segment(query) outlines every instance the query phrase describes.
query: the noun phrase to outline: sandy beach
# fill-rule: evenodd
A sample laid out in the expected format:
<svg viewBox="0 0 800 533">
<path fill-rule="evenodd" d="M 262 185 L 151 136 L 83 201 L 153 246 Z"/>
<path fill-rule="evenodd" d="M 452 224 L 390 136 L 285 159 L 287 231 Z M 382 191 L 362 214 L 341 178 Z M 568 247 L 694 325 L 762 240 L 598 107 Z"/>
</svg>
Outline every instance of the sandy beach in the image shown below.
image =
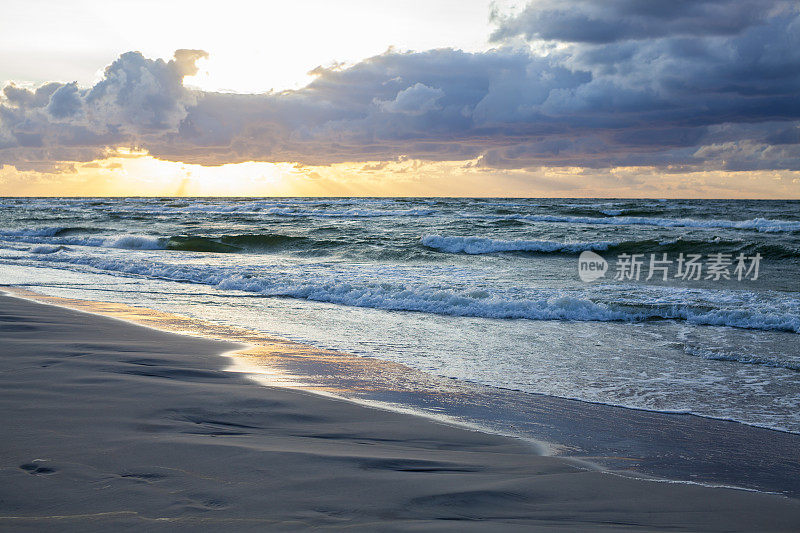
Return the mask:
<svg viewBox="0 0 800 533">
<path fill-rule="evenodd" d="M 0 299 L 0 333 L 2 340 L 0 403 L 4 423 L 0 491 L 0 526 L 4 530 L 174 530 L 352 528 L 363 530 L 566 530 L 794 531 L 800 524 L 800 503 L 795 499 L 753 492 L 623 478 L 558 458 L 541 456 L 526 442 L 438 423 L 425 418 L 389 412 L 305 392 L 260 385 L 241 374 L 223 370 L 230 365 L 220 354 L 235 349 L 237 345 L 171 334 L 117 320 L 3 295 Z"/>
<path fill-rule="evenodd" d="M 201 531 L 626 531 L 800 533 L 800 0 L 623 0 L 235 1 L 209 7 L 196 1 L 3 0 L 0 41 L 0 531 L 116 532 Z"/>
</svg>

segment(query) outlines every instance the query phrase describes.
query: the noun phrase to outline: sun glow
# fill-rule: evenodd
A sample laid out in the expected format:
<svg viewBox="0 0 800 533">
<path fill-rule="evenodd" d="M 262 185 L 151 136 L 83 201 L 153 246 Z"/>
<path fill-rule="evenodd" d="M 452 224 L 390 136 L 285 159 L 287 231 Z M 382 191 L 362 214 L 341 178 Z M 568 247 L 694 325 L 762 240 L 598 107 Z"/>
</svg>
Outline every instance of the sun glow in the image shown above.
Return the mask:
<svg viewBox="0 0 800 533">
<path fill-rule="evenodd" d="M 197 48 L 210 51 L 210 57 L 199 64 L 201 72 L 187 80 L 187 85 L 209 91 L 252 93 L 298 88 L 310 81 L 309 71 L 320 65 L 355 62 L 383 52 L 391 45 L 399 49 L 429 49 L 449 46 L 469 50 L 485 49 L 490 29 L 487 23 L 491 2 L 487 0 L 448 0 L 425 4 L 412 0 L 398 0 L 391 2 L 311 0 L 302 4 L 272 1 L 229 0 L 224 8 L 195 0 L 158 1 L 154 0 L 118 0 L 95 10 L 93 0 L 77 0 L 49 5 L 53 24 L 33 29 L 30 21 L 39 18 L 37 3 L 24 0 L 6 0 L 0 22 L 0 84 L 6 79 L 31 82 L 37 85 L 51 80 L 76 81 L 83 86 L 93 85 L 103 76 L 97 65 L 107 65 L 123 52 L 136 49 L 149 57 L 171 58 L 174 49 Z M 141 40 L 144 27 L 149 39 Z M 55 49 L 48 43 L 59 43 Z"/>
<path fill-rule="evenodd" d="M 476 197 L 558 197 L 762 198 L 784 199 L 800 197 L 800 171 L 763 171 L 741 172 L 711 171 L 666 174 L 654 167 L 623 167 L 608 169 L 591 169 L 579 167 L 543 167 L 523 169 L 495 169 L 482 167 L 477 160 L 457 161 L 426 161 L 401 157 L 395 160 L 343 163 L 325 166 L 307 166 L 297 163 L 245 162 L 212 166 L 160 160 L 143 151 L 119 148 L 109 151 L 106 158 L 88 162 L 63 162 L 41 169 L 34 161 L 30 169 L 20 169 L 7 165 L 0 168 L 0 196 L 260 196 L 283 197 L 307 196 L 449 196 Z"/>
<path fill-rule="evenodd" d="M 0 189 L 3 193 L 16 195 L 99 196 L 283 196 L 292 195 L 292 188 L 287 186 L 286 178 L 295 172 L 291 164 L 262 162 L 248 162 L 215 166 L 206 166 L 159 160 L 146 153 L 123 149 L 118 149 L 108 158 L 85 163 L 77 162 L 59 165 L 46 172 L 31 170 L 18 170 L 7 165 L 0 170 Z"/>
</svg>

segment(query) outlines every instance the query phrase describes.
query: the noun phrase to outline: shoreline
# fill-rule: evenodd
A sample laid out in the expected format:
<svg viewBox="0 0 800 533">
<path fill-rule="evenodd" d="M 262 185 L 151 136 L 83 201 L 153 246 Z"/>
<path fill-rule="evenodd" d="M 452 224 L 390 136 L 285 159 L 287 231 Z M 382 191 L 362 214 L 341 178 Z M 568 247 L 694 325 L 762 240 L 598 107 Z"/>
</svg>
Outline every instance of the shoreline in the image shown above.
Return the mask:
<svg viewBox="0 0 800 533">
<path fill-rule="evenodd" d="M 413 372 L 424 372 L 406 365 L 371 355 L 355 355 L 335 349 L 319 347 L 300 341 L 239 327 L 232 327 L 230 332 L 218 333 L 222 336 L 210 336 L 198 330 L 170 328 L 168 320 L 176 320 L 190 324 L 195 328 L 210 325 L 215 329 L 221 329 L 219 324 L 200 318 L 193 318 L 165 311 L 102 300 L 82 299 L 47 295 L 27 288 L 23 285 L 7 284 L 0 283 L 0 292 L 6 291 L 16 297 L 32 301 L 114 318 L 163 331 L 168 331 L 206 338 L 228 340 L 229 336 L 237 337 L 243 334 L 251 338 L 267 339 L 272 343 L 276 342 L 299 346 L 313 350 L 322 354 L 335 354 L 352 358 L 373 360 L 381 364 L 399 366 Z M 747 422 L 734 418 L 702 414 L 686 410 L 653 409 L 566 396 L 532 391 L 433 374 L 434 377 L 446 380 L 456 380 L 462 383 L 514 393 L 579 403 L 660 415 L 696 417 L 705 420 L 735 424 L 760 430 L 800 437 L 800 431 Z M 167 318 L 156 325 L 148 325 L 154 318 L 146 315 L 155 315 Z M 502 435 L 516 437 L 517 435 L 497 432 L 490 428 L 481 426 L 480 430 Z M 290 377 L 284 381 L 279 381 L 280 386 L 291 386 Z M 242 360 L 237 356 L 231 356 L 231 360 L 238 364 Z M 297 383 L 298 388 L 309 388 L 309 384 Z M 253 368 L 254 374 L 266 374 Z M 129 317 L 125 317 L 128 311 L 134 311 Z M 353 401 L 360 402 L 357 398 L 346 398 Z M 233 350 L 233 354 L 244 350 Z M 276 373 L 282 372 L 274 367 Z M 419 416 L 428 416 L 425 412 Z M 455 424 L 464 424 L 457 420 Z"/>
<path fill-rule="evenodd" d="M 261 385 L 223 367 L 232 344 L 181 335 L 28 300 L 1 295 L 0 332 L 3 342 L 0 401 L 8 436 L 1 441 L 0 525 L 15 530 L 57 525 L 62 530 L 94 530 L 125 527 L 212 529 L 227 525 L 243 529 L 355 528 L 394 530 L 550 529 L 577 530 L 653 529 L 790 531 L 800 525 L 800 500 L 754 492 L 646 481 L 582 469 L 564 458 L 537 455 L 519 440 L 453 427 L 421 417 L 375 409 L 305 391 Z"/>
<path fill-rule="evenodd" d="M 554 444 L 514 434 L 495 431 L 488 427 L 445 415 L 413 409 L 388 402 L 343 396 L 330 387 L 296 380 L 306 377 L 289 373 L 285 369 L 266 362 L 265 351 L 271 356 L 276 355 L 272 349 L 264 350 L 264 346 L 277 344 L 284 348 L 289 346 L 311 353 L 311 357 L 332 356 L 362 359 L 354 355 L 314 346 L 242 328 L 227 328 L 208 321 L 147 308 L 96 300 L 84 300 L 50 296 L 19 287 L 0 284 L 0 294 L 32 302 L 110 319 L 160 332 L 189 336 L 203 340 L 239 345 L 218 355 L 231 363 L 224 371 L 241 374 L 262 386 L 291 389 L 351 403 L 367 408 L 387 411 L 426 419 L 453 427 L 521 441 L 543 456 L 552 455 L 548 449 Z M 369 362 L 386 365 L 417 373 L 421 372 L 401 364 L 373 358 L 366 358 Z M 602 466 L 578 459 L 572 459 L 577 463 L 587 464 L 593 469 L 602 470 Z M 214 333 L 202 332 L 201 327 L 209 327 Z M 177 322 L 184 327 L 173 327 Z M 564 399 L 579 402 L 582 400 Z M 483 386 L 476 383 L 469 384 Z"/>
<path fill-rule="evenodd" d="M 126 304 L 55 297 L 12 286 L 1 288 L 20 298 L 110 318 L 152 329 L 239 344 L 238 348 L 222 354 L 231 364 L 224 370 L 242 373 L 262 385 L 301 390 L 370 407 L 425 418 L 459 428 L 521 440 L 541 455 L 556 456 L 590 468 L 636 478 L 784 495 L 796 498 L 800 495 L 800 467 L 794 459 L 800 438 L 797 434 L 687 413 L 665 413 L 498 388 L 436 376 L 391 362 L 324 349 L 242 328 Z M 515 420 L 509 413 L 509 405 L 525 408 Z M 501 417 L 511 420 L 505 426 L 491 421 Z"/>
</svg>

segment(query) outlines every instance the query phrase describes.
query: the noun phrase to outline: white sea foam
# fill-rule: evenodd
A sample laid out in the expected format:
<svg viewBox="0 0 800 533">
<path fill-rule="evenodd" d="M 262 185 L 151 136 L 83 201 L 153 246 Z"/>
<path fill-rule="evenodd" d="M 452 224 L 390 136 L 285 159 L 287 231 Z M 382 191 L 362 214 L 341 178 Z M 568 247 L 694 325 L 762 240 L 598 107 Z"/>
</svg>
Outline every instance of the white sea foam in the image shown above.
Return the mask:
<svg viewBox="0 0 800 533">
<path fill-rule="evenodd" d="M 361 207 L 345 209 L 333 209 L 326 207 L 313 208 L 319 204 L 305 203 L 300 204 L 284 203 L 279 204 L 271 203 L 243 203 L 224 206 L 199 204 L 174 206 L 167 205 L 149 206 L 151 205 L 114 207 L 113 212 L 118 214 L 143 213 L 150 215 L 190 214 L 195 213 L 212 215 L 217 214 L 230 214 L 287 217 L 348 218 L 396 217 L 413 216 L 429 216 L 437 214 L 435 210 L 426 208 L 400 209 L 378 209 Z M 375 204 L 375 207 L 382 207 L 382 204 Z"/>
<path fill-rule="evenodd" d="M 483 254 L 502 252 L 522 251 L 548 253 L 556 252 L 571 253 L 576 253 L 587 250 L 598 251 L 606 250 L 617 243 L 609 241 L 603 241 L 576 243 L 565 243 L 554 241 L 528 240 L 507 240 L 476 237 L 442 236 L 438 235 L 427 235 L 421 238 L 422 246 L 450 253 Z"/>
<path fill-rule="evenodd" d="M 302 217 L 347 218 L 381 217 L 392 216 L 429 216 L 435 214 L 435 210 L 429 209 L 385 210 L 355 208 L 343 210 L 315 209 L 276 208 L 265 209 L 259 213 L 263 214 L 281 216 Z"/>
<path fill-rule="evenodd" d="M 274 297 L 288 297 L 351 306 L 400 311 L 411 311 L 443 315 L 506 319 L 640 322 L 655 319 L 682 320 L 693 324 L 800 333 L 800 301 L 787 297 L 780 301 L 765 301 L 759 304 L 740 291 L 693 291 L 695 298 L 688 298 L 685 289 L 660 288 L 661 293 L 635 296 L 634 304 L 618 298 L 602 301 L 601 297 L 593 298 L 581 292 L 552 289 L 538 289 L 527 297 L 522 297 L 472 288 L 460 291 L 407 283 L 378 283 L 355 280 L 341 281 L 335 276 L 327 277 L 315 271 L 288 273 L 284 271 L 243 273 L 241 268 L 167 264 L 146 260 L 132 261 L 128 258 L 117 259 L 67 254 L 59 254 L 40 259 L 88 266 L 107 272 L 118 272 L 165 280 L 203 284 L 227 291 L 244 291 Z M 643 299 L 649 300 L 649 305 L 636 305 Z M 701 301 L 702 305 L 692 305 L 694 300 Z"/>
<path fill-rule="evenodd" d="M 745 349 L 731 350 L 712 349 L 684 344 L 683 351 L 689 355 L 705 359 L 719 361 L 726 361 L 780 368 L 785 368 L 791 370 L 800 371 L 800 361 L 794 360 L 785 360 L 757 355 L 749 352 Z"/>
<path fill-rule="evenodd" d="M 120 236 L 107 238 L 102 240 L 102 246 L 113 248 L 151 250 L 164 248 L 164 239 L 150 236 L 134 235 L 122 235 Z"/>
<path fill-rule="evenodd" d="M 37 245 L 39 246 L 34 246 L 29 249 L 29 253 L 40 254 L 49 254 L 58 252 L 66 249 L 66 247 L 59 245 L 56 246 L 52 245 Z"/>
<path fill-rule="evenodd" d="M 0 237 L 4 236 L 7 237 L 51 237 L 68 228 L 61 226 L 47 226 L 49 227 L 33 228 L 14 230 L 4 230 L 0 233 Z"/>
<path fill-rule="evenodd" d="M 66 245 L 128 249 L 135 250 L 153 250 L 165 248 L 166 239 L 153 236 L 126 234 L 106 237 L 90 236 L 51 236 L 63 231 L 63 228 L 54 227 L 35 230 L 21 230 L 17 232 L 6 232 L 0 235 L 0 239 L 9 241 L 43 245 L 31 249 L 31 253 L 51 253 L 43 251 L 56 247 L 62 247 Z"/>
</svg>

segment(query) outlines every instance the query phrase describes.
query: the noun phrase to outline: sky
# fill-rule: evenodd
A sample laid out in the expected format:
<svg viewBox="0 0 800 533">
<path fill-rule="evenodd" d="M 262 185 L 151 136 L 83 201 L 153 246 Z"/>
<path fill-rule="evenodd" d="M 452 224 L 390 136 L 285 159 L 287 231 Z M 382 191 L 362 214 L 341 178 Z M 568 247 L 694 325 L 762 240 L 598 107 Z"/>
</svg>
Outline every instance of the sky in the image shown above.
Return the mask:
<svg viewBox="0 0 800 533">
<path fill-rule="evenodd" d="M 800 3 L 782 0 L 650 0 L 392 1 L 201 2 L 4 0 L 0 31 L 0 195 L 467 196 L 800 198 Z"/>
</svg>

